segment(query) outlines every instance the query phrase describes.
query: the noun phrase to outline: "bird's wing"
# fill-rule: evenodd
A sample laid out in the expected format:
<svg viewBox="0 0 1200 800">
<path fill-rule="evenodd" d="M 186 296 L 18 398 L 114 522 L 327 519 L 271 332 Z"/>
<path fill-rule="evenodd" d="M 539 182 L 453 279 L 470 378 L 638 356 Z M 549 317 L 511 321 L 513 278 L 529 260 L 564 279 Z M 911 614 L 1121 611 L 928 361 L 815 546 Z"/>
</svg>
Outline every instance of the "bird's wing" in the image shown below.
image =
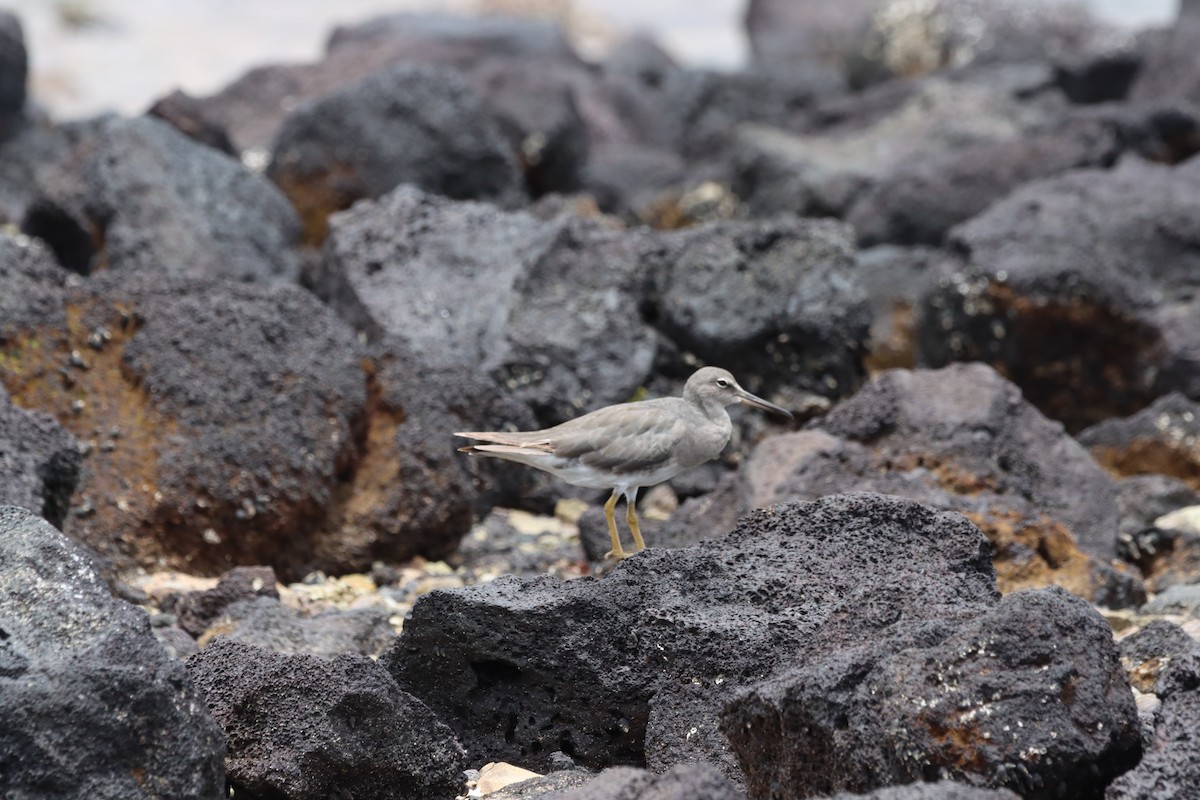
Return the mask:
<svg viewBox="0 0 1200 800">
<path fill-rule="evenodd" d="M 655 467 L 668 460 L 686 431 L 686 422 L 653 401 L 643 403 L 622 405 L 602 409 L 547 431 L 551 436 L 549 443 L 555 455 L 570 458 L 578 458 L 585 465 L 599 469 L 619 469 L 624 472 Z"/>
<path fill-rule="evenodd" d="M 513 432 L 454 432 L 454 436 L 538 452 L 552 452 L 553 448 L 545 431 L 535 431 L 525 432 L 515 431 Z M 466 450 L 470 448 L 462 448 Z"/>
</svg>

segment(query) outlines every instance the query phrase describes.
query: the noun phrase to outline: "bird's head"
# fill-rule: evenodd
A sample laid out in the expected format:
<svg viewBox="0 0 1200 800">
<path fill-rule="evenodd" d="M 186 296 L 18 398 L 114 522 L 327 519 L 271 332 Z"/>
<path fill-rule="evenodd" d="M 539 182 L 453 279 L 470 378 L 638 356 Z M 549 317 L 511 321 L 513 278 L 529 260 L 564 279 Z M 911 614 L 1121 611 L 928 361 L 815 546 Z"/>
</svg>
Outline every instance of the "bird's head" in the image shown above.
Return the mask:
<svg viewBox="0 0 1200 800">
<path fill-rule="evenodd" d="M 685 398 L 693 397 L 702 404 L 715 403 L 725 407 L 738 403 L 743 403 L 790 418 L 790 412 L 751 393 L 742 388 L 729 371 L 715 367 L 703 367 L 692 375 L 685 386 L 684 393 Z"/>
</svg>

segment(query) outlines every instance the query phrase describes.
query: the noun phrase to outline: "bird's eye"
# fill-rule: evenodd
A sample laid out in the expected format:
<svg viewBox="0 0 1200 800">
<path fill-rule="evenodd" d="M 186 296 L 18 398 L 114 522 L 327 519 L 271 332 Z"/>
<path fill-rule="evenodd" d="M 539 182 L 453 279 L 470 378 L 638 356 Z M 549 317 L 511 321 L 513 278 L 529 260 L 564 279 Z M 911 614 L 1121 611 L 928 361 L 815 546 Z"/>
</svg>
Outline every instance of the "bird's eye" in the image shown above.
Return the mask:
<svg viewBox="0 0 1200 800">
<path fill-rule="evenodd" d="M 721 388 L 727 388 L 730 386 L 730 382 L 726 379 L 722 378 L 718 378 L 716 384 Z"/>
</svg>

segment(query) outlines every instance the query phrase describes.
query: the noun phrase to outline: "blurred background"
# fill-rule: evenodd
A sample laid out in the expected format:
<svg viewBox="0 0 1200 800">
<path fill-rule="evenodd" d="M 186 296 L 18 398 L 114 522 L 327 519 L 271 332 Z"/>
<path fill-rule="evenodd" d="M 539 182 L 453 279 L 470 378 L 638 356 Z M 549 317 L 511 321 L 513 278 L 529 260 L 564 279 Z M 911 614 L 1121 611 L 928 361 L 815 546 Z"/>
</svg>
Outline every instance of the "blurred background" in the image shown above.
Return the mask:
<svg viewBox="0 0 1200 800">
<path fill-rule="evenodd" d="M 633 32 L 649 32 L 679 61 L 694 66 L 734 68 L 745 64 L 749 50 L 742 21 L 746 0 L 340 0 L 334 4 L 317 0 L 10 0 L 4 5 L 21 17 L 31 60 L 30 88 L 33 101 L 57 119 L 70 119 L 107 111 L 141 113 L 157 98 L 177 88 L 196 95 L 212 94 L 251 67 L 270 62 L 315 60 L 333 27 L 400 10 L 528 14 L 560 21 L 584 57 L 599 58 L 611 46 Z M 1080 3 L 1105 21 L 1130 29 L 1168 24 L 1174 18 L 1179 0 L 1084 0 Z M 1050 0 L 1025 0 L 1031 5 L 1051 5 Z"/>
</svg>

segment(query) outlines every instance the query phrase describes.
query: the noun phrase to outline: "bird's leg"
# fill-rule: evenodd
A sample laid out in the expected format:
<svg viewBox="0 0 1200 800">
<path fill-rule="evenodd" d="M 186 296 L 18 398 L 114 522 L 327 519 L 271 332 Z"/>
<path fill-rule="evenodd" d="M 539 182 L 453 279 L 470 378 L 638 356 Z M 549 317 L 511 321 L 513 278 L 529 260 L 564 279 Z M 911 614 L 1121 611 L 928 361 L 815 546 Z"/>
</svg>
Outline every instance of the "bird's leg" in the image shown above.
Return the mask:
<svg viewBox="0 0 1200 800">
<path fill-rule="evenodd" d="M 645 549 L 645 545 L 640 531 L 640 527 L 636 512 L 636 499 L 638 491 L 638 487 L 634 487 L 625 493 L 626 502 L 626 519 L 634 540 L 635 546 L 638 551 Z"/>
<path fill-rule="evenodd" d="M 605 558 L 614 558 L 619 560 L 626 558 L 628 554 L 623 549 L 619 537 L 615 520 L 615 508 L 620 496 L 619 491 L 615 490 L 604 506 L 605 514 L 612 543 L 612 548 L 605 556 Z"/>
</svg>

